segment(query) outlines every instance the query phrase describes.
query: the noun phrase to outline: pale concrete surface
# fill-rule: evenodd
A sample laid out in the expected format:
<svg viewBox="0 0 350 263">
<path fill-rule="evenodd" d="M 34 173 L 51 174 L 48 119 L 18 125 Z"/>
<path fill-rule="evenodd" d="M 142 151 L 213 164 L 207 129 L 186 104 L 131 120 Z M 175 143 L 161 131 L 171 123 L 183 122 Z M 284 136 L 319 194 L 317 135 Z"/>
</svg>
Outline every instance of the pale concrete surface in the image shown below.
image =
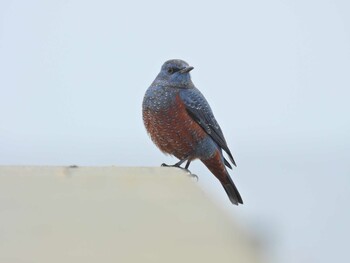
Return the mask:
<svg viewBox="0 0 350 263">
<path fill-rule="evenodd" d="M 198 187 L 195 181 L 178 169 L 164 168 L 81 167 L 77 168 L 59 167 L 0 167 L 0 262 L 13 263 L 58 263 L 123 262 L 231 262 L 262 262 L 256 249 L 250 240 L 229 217 L 219 209 L 215 205 Z"/>
</svg>

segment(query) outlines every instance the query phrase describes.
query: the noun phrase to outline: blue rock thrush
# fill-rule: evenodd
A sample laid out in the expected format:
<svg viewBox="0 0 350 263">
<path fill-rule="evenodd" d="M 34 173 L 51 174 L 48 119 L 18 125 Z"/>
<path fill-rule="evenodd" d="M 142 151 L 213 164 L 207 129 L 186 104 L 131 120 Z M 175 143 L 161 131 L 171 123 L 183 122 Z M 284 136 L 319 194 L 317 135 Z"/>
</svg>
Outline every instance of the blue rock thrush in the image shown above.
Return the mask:
<svg viewBox="0 0 350 263">
<path fill-rule="evenodd" d="M 175 59 L 167 61 L 164 63 L 159 74 L 146 92 L 143 102 L 143 120 L 146 128 L 152 140 L 162 152 L 173 155 L 181 161 L 172 166 L 178 167 L 187 160 L 186 169 L 189 167 L 190 162 L 195 159 L 200 159 L 222 184 L 231 202 L 236 205 L 243 204 L 242 199 L 225 166 L 232 168 L 230 164 L 223 156 L 222 149 L 226 152 L 231 162 L 236 165 L 232 155 L 228 147 L 221 129 L 215 118 L 209 105 L 205 98 L 197 88 L 193 84 L 189 73 L 193 68 L 184 61 Z"/>
</svg>

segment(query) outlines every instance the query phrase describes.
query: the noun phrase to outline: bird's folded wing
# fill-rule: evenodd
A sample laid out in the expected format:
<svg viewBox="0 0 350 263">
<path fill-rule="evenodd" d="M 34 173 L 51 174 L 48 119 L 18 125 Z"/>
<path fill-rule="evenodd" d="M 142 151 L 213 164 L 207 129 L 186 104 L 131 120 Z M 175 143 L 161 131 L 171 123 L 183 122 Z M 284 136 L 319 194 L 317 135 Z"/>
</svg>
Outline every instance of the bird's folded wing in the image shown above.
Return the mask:
<svg viewBox="0 0 350 263">
<path fill-rule="evenodd" d="M 221 129 L 215 118 L 209 105 L 204 96 L 200 92 L 197 88 L 187 89 L 181 90 L 179 95 L 185 106 L 187 111 L 191 118 L 197 122 L 209 136 L 213 139 L 216 144 L 226 152 L 230 159 L 232 163 L 236 166 L 236 164 L 230 151 L 228 147 L 225 139 Z M 230 164 L 224 159 L 226 166 L 231 168 Z"/>
</svg>

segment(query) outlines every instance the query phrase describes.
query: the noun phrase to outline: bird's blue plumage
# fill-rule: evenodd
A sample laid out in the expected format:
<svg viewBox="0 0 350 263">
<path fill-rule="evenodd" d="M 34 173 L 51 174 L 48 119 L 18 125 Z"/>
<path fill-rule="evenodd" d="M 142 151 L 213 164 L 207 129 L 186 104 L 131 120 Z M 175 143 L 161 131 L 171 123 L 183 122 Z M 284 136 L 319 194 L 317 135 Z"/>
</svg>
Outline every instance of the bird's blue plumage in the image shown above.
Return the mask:
<svg viewBox="0 0 350 263">
<path fill-rule="evenodd" d="M 158 75 L 146 92 L 143 102 L 143 118 L 145 126 L 153 141 L 163 152 L 176 156 L 180 161 L 173 166 L 177 167 L 187 160 L 186 168 L 188 168 L 190 162 L 196 159 L 200 159 L 217 178 L 223 186 L 230 200 L 234 204 L 243 204 L 242 199 L 238 191 L 226 169 L 225 165 L 232 168 L 228 161 L 223 156 L 222 151 L 226 152 L 230 158 L 231 162 L 235 165 L 232 155 L 228 147 L 222 131 L 207 101 L 200 91 L 193 84 L 189 73 L 193 68 L 182 60 L 169 60 L 164 63 Z"/>
<path fill-rule="evenodd" d="M 188 111 L 190 116 L 200 125 L 219 147 L 225 151 L 229 156 L 233 164 L 236 165 L 232 155 L 228 147 L 222 131 L 220 127 L 213 114 L 208 102 L 202 94 L 198 89 L 194 87 L 195 88 L 181 90 L 179 94 L 182 100 L 186 106 L 187 111 Z M 225 163 L 229 166 L 229 165 L 226 161 Z"/>
</svg>

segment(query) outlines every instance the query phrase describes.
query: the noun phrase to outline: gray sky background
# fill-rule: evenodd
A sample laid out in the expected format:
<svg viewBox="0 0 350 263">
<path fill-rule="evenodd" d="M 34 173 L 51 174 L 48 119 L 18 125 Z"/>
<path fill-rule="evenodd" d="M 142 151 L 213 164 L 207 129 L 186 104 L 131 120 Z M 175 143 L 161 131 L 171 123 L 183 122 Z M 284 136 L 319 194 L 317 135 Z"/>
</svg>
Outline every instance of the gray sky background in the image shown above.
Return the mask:
<svg viewBox="0 0 350 263">
<path fill-rule="evenodd" d="M 163 162 L 176 162 L 173 158 L 162 155 L 147 136 L 141 119 L 141 106 L 144 93 L 159 71 L 163 61 L 172 58 L 183 59 L 196 68 L 192 71 L 192 80 L 207 98 L 223 130 L 238 165 L 232 173 L 245 202 L 244 207 L 232 207 L 219 184 L 200 162 L 194 163 L 190 170 L 200 176 L 199 185 L 248 230 L 260 234 L 268 255 L 278 262 L 345 262 L 348 255 L 348 245 L 350 214 L 350 164 L 349 160 L 350 140 L 350 91 L 350 1 L 312 1 L 272 0 L 195 2 L 183 1 L 131 1 L 123 3 L 116 1 L 14 1 L 1 0 L 0 8 L 0 165 L 91 165 L 156 166 Z"/>
</svg>

